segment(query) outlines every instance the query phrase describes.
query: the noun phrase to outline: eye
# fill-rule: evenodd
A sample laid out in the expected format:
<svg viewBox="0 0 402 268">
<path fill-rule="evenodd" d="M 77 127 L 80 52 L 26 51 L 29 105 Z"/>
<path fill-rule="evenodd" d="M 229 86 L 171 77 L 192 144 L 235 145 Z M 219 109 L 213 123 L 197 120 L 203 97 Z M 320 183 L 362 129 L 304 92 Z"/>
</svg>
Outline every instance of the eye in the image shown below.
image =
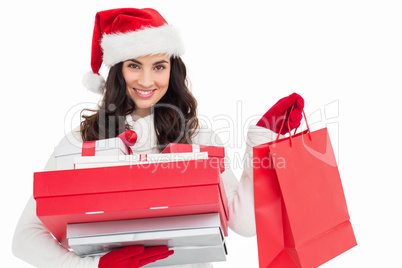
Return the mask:
<svg viewBox="0 0 402 268">
<path fill-rule="evenodd" d="M 154 67 L 155 70 L 160 71 L 166 69 L 166 67 L 162 65 L 158 65 Z"/>
<path fill-rule="evenodd" d="M 126 66 L 133 69 L 139 69 L 140 68 L 137 64 L 133 63 L 131 63 Z"/>
</svg>

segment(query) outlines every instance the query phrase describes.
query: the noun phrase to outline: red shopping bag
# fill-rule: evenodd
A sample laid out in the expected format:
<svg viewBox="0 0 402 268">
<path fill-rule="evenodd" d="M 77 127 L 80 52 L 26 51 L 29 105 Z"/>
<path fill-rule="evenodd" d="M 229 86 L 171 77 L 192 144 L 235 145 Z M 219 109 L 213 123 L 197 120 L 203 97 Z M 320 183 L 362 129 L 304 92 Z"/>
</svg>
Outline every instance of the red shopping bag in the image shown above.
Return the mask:
<svg viewBox="0 0 402 268">
<path fill-rule="evenodd" d="M 351 224 L 340 177 L 327 129 L 325 128 L 313 132 L 307 131 L 279 140 L 258 146 L 253 148 L 254 194 L 259 262 L 259 266 L 273 268 L 279 267 L 292 268 L 301 268 L 316 267 L 357 245 Z"/>
</svg>

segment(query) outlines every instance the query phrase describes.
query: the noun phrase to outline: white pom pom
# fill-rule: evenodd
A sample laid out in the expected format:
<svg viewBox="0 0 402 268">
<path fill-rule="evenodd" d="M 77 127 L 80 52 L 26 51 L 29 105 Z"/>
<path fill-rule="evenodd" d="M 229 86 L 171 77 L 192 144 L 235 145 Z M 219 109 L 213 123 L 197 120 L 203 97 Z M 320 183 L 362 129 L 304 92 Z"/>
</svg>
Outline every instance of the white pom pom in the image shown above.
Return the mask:
<svg viewBox="0 0 402 268">
<path fill-rule="evenodd" d="M 82 84 L 90 91 L 99 94 L 103 94 L 105 87 L 105 82 L 104 78 L 100 75 L 96 74 L 91 71 L 90 71 L 84 75 L 82 79 Z"/>
</svg>

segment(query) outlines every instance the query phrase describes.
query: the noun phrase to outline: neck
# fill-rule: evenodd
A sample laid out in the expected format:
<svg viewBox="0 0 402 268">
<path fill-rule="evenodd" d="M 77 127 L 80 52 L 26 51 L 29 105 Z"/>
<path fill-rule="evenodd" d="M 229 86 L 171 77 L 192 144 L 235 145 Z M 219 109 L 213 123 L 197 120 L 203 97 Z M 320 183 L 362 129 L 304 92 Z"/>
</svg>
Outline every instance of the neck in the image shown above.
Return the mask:
<svg viewBox="0 0 402 268">
<path fill-rule="evenodd" d="M 134 122 L 136 118 L 139 119 L 137 118 L 142 118 L 147 116 L 151 114 L 151 108 L 136 108 L 132 114 L 131 113 L 131 117 L 132 115 Z"/>
</svg>

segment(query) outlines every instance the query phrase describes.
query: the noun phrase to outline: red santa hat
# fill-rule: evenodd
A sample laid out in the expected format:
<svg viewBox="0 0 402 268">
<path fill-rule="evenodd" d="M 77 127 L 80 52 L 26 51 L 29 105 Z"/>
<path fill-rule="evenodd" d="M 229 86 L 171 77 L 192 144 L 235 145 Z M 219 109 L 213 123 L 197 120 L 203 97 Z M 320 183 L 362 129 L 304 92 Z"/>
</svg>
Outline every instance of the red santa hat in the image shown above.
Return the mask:
<svg viewBox="0 0 402 268">
<path fill-rule="evenodd" d="M 84 75 L 83 82 L 84 86 L 93 92 L 102 94 L 105 86 L 105 80 L 99 73 L 102 63 L 109 67 L 123 61 L 147 55 L 162 54 L 180 57 L 184 52 L 184 46 L 177 28 L 167 23 L 166 21 L 156 10 L 148 8 L 141 9 L 131 8 L 122 8 L 103 11 L 97 13 L 95 19 L 95 23 L 92 42 L 91 63 L 92 71 Z"/>
</svg>

